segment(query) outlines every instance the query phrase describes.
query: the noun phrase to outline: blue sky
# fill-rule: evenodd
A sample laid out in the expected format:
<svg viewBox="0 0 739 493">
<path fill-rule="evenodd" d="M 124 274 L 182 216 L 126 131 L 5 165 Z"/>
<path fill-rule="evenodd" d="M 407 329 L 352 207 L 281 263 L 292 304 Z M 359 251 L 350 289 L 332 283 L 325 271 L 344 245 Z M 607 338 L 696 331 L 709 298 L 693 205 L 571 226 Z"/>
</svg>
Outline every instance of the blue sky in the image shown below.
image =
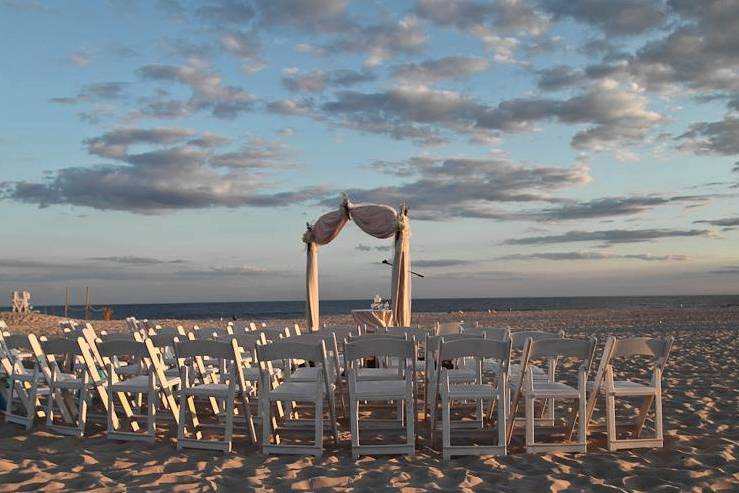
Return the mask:
<svg viewBox="0 0 739 493">
<path fill-rule="evenodd" d="M 463 297 L 739 293 L 739 29 L 739 2 L 670 0 L 552 0 L 360 2 L 345 0 L 265 0 L 46 2 L 0 0 L 0 95 L 0 201 L 4 222 L 0 254 L 0 291 L 31 289 L 36 304 L 61 303 L 66 285 L 80 298 L 83 286 L 92 286 L 96 303 L 296 299 L 304 297 L 304 248 L 300 240 L 305 224 L 337 206 L 344 191 L 356 202 L 407 203 L 411 211 L 413 268 L 427 275 L 413 284 L 415 297 Z M 392 255 L 388 242 L 369 237 L 349 225 L 335 242 L 321 248 L 321 298 L 368 298 L 389 291 L 389 269 L 377 262 Z"/>
</svg>

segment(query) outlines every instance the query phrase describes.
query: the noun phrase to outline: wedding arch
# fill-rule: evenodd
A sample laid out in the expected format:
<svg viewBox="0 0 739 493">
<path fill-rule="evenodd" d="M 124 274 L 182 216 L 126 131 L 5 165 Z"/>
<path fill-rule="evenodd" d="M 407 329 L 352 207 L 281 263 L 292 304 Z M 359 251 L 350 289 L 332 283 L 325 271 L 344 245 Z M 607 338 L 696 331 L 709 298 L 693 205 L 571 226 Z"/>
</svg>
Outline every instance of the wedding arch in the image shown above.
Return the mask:
<svg viewBox="0 0 739 493">
<path fill-rule="evenodd" d="M 390 206 L 377 204 L 353 204 L 345 194 L 338 210 L 324 214 L 312 224 L 308 223 L 302 239 L 307 248 L 306 287 L 306 316 L 308 327 L 312 330 L 317 330 L 319 325 L 318 246 L 327 244 L 336 238 L 348 221 L 353 221 L 362 231 L 376 238 L 385 239 L 394 236 L 394 257 L 392 267 L 391 294 L 393 320 L 396 326 L 409 326 L 411 322 L 410 238 L 410 228 L 407 208 L 403 205 L 398 212 Z"/>
</svg>

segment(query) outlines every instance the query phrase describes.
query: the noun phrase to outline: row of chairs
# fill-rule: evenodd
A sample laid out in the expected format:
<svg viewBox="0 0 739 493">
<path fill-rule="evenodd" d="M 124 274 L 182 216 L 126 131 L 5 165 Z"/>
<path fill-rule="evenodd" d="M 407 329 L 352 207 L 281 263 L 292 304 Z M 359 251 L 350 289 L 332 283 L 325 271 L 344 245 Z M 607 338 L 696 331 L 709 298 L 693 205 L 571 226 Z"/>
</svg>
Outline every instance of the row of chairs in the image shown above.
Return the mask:
<svg viewBox="0 0 739 493">
<path fill-rule="evenodd" d="M 45 416 L 50 429 L 79 436 L 84 435 L 87 406 L 94 395 L 106 413 L 109 438 L 155 440 L 157 414 L 165 411 L 177 425 L 177 446 L 231 450 L 235 416 L 241 419 L 245 434 L 266 453 L 322 454 L 325 423 L 338 443 L 337 398 L 350 423 L 353 455 L 390 453 L 415 454 L 418 387 L 423 384 L 423 418 L 427 420 L 432 446 L 436 430 L 441 426 L 443 458 L 469 454 L 505 454 L 513 433 L 519 401 L 524 401 L 525 444 L 528 452 L 560 450 L 585 452 L 587 431 L 599 395 L 604 395 L 609 449 L 662 445 L 661 376 L 672 340 L 636 338 L 607 341 L 595 378 L 588 380 L 595 353 L 595 340 L 564 339 L 563 334 L 454 326 L 430 328 L 389 328 L 370 335 L 356 328 L 323 328 L 317 333 L 301 334 L 299 328 L 275 329 L 254 326 L 243 329 L 185 331 L 182 327 L 144 327 L 132 322 L 129 335 L 96 334 L 92 327 L 64 326 L 65 337 L 46 340 L 15 335 L 0 337 L 0 362 L 10 381 L 5 420 L 31 427 L 36 416 Z M 648 384 L 614 379 L 613 359 L 646 354 L 655 359 L 655 370 Z M 560 427 L 569 440 L 577 423 L 577 437 L 574 443 L 545 443 L 534 440 L 534 424 L 554 426 L 555 401 L 576 400 Z M 635 395 L 645 399 L 627 440 L 617 438 L 614 398 Z M 497 406 L 496 445 L 452 445 L 452 430 L 482 436 L 485 422 L 491 421 Z M 362 443 L 359 432 L 367 428 L 373 430 L 404 430 L 403 443 Z M 360 408 L 378 400 L 388 402 L 396 415 L 389 419 L 360 420 Z M 566 358 L 580 361 L 576 384 L 558 379 L 557 369 Z M 201 419 L 204 411 L 224 427 L 223 440 L 205 439 L 206 425 Z M 655 402 L 655 438 L 643 440 L 640 435 L 651 403 Z M 472 404 L 475 419 L 452 422 L 454 403 Z M 313 443 L 282 444 L 286 432 L 313 431 Z M 22 362 L 30 353 L 35 361 L 32 370 Z M 521 350 L 520 363 L 511 363 L 512 352 Z M 120 416 L 125 417 L 130 431 L 123 431 Z M 65 425 L 58 424 L 53 417 L 58 410 Z M 145 432 L 136 419 L 146 416 Z M 40 409 L 40 399 L 46 397 L 46 409 Z M 261 442 L 257 438 L 257 427 L 261 420 Z M 536 401 L 544 403 L 535 415 Z"/>
</svg>

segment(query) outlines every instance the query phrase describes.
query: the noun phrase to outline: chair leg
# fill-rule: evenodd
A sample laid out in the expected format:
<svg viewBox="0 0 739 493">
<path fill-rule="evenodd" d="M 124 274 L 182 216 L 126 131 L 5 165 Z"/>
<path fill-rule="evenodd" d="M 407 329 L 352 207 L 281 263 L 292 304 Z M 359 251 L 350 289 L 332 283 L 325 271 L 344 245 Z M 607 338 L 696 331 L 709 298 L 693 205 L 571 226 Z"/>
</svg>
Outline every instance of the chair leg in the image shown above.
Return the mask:
<svg viewBox="0 0 739 493">
<path fill-rule="evenodd" d="M 407 445 L 413 447 L 412 451 L 409 455 L 413 457 L 415 454 L 415 400 L 413 394 L 408 396 L 406 403 L 406 411 L 407 415 L 406 419 L 407 423 Z"/>
<path fill-rule="evenodd" d="M 261 409 L 262 419 L 262 437 L 261 439 L 263 448 L 270 444 L 271 436 L 272 415 L 271 414 L 271 405 L 270 401 L 266 398 L 261 398 L 259 404 Z M 267 390 L 264 388 L 263 392 Z"/>
<path fill-rule="evenodd" d="M 450 452 L 449 448 L 451 445 L 451 399 L 445 396 L 442 396 L 442 452 L 444 461 L 450 460 Z"/>
<path fill-rule="evenodd" d="M 526 421 L 525 426 L 525 437 L 527 449 L 535 444 L 535 432 L 534 428 L 535 424 L 535 417 L 534 410 L 535 399 L 532 397 L 527 395 L 525 398 L 525 417 Z"/>
<path fill-rule="evenodd" d="M 615 451 L 615 441 L 617 440 L 617 436 L 615 412 L 615 399 L 613 395 L 609 393 L 606 393 L 606 413 L 607 433 L 608 451 Z"/>
<path fill-rule="evenodd" d="M 501 391 L 502 395 L 499 394 L 497 398 L 498 415 L 498 419 L 496 424 L 498 432 L 498 446 L 503 447 L 503 455 L 507 454 L 506 432 L 507 430 L 507 411 L 505 391 Z"/>
<path fill-rule="evenodd" d="M 319 395 L 316 400 L 315 405 L 315 443 L 318 450 L 316 453 L 316 457 L 321 457 L 322 453 L 323 443 L 323 398 Z"/>
<path fill-rule="evenodd" d="M 28 419 L 26 426 L 26 431 L 30 431 L 32 428 L 35 420 L 36 414 L 37 393 L 38 383 L 38 379 L 34 378 L 29 394 L 29 398 Z"/>
<path fill-rule="evenodd" d="M 79 407 L 78 416 L 79 432 L 78 430 L 79 437 L 83 437 L 85 432 L 87 414 L 88 398 L 88 390 L 86 385 L 84 385 L 80 390 Z"/>
<path fill-rule="evenodd" d="M 147 418 L 147 432 L 150 437 L 154 440 L 156 436 L 156 413 L 157 401 L 158 393 L 151 387 L 147 396 L 147 405 L 148 409 Z"/>
<path fill-rule="evenodd" d="M 355 460 L 359 455 L 357 449 L 360 445 L 359 436 L 359 401 L 350 395 L 350 403 L 349 401 L 350 409 L 350 425 L 352 449 L 352 456 Z"/>
<path fill-rule="evenodd" d="M 232 449 L 233 420 L 234 416 L 235 395 L 232 392 L 227 399 L 226 406 L 226 417 L 224 435 L 224 440 L 228 446 L 226 451 L 230 453 Z"/>
<path fill-rule="evenodd" d="M 655 424 L 656 438 L 661 442 L 663 439 L 663 426 L 662 405 L 661 392 L 658 386 L 658 391 L 657 395 L 655 399 Z"/>
<path fill-rule="evenodd" d="M 642 430 L 647 418 L 649 411 L 654 400 L 654 396 L 652 395 L 644 397 L 644 402 L 640 408 L 639 413 L 634 422 L 634 427 L 633 434 L 634 438 L 639 438 Z"/>
<path fill-rule="evenodd" d="M 186 402 L 182 402 L 179 409 L 179 418 L 177 436 L 177 450 L 182 450 L 182 441 L 185 436 L 185 426 L 187 414 L 187 408 L 190 407 L 186 404 L 189 402 L 190 397 L 185 395 L 181 395 L 181 399 L 184 399 Z"/>
<path fill-rule="evenodd" d="M 584 389 L 580 396 L 578 404 L 579 404 L 578 425 L 578 442 L 582 444 L 585 447 L 587 447 L 587 429 L 586 408 L 587 402 Z"/>
<path fill-rule="evenodd" d="M 46 422 L 47 426 L 53 426 L 53 407 L 54 399 L 50 396 L 53 396 L 55 389 L 52 381 L 49 384 L 49 394 L 50 398 L 47 399 L 47 404 L 46 409 L 47 417 Z"/>
</svg>

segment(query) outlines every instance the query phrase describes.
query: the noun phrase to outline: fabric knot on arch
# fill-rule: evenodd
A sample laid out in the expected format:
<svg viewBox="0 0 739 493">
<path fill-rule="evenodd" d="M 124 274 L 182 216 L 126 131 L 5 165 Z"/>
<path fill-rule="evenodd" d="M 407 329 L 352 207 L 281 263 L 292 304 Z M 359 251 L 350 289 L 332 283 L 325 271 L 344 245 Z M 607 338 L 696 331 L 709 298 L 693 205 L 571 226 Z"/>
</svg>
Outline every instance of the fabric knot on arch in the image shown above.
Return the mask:
<svg viewBox="0 0 739 493">
<path fill-rule="evenodd" d="M 377 204 L 353 204 L 345 194 L 340 207 L 319 217 L 313 224 L 309 223 L 302 238 L 307 247 L 306 286 L 306 314 L 307 324 L 313 330 L 320 328 L 318 269 L 318 246 L 327 244 L 334 240 L 349 221 L 353 221 L 362 231 L 376 238 L 385 239 L 395 236 L 394 255 L 391 284 L 392 313 L 395 325 L 409 326 L 411 322 L 410 238 L 410 228 L 407 209 L 403 204 L 399 211 L 387 205 Z"/>
</svg>

